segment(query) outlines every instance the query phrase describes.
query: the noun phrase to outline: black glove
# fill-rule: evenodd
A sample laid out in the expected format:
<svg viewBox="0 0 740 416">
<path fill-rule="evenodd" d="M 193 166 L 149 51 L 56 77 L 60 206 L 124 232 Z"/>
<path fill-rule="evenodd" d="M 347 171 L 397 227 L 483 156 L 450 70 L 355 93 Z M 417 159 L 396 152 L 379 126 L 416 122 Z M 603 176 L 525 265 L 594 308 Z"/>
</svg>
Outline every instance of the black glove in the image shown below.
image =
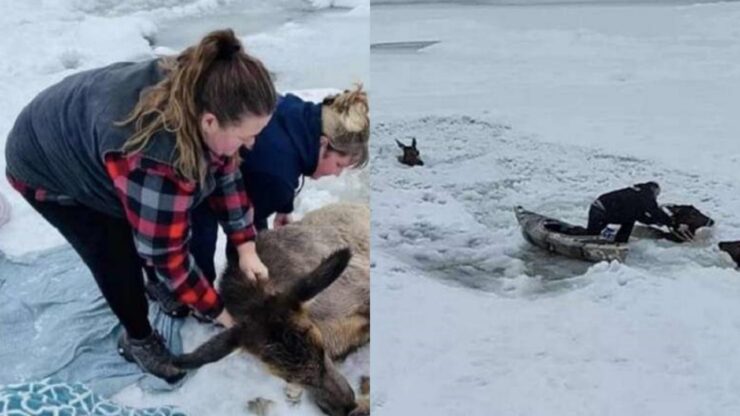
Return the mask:
<svg viewBox="0 0 740 416">
<path fill-rule="evenodd" d="M 670 227 L 670 231 L 672 235 L 673 235 L 681 241 L 685 242 L 693 240 L 694 235 L 686 224 L 680 224 L 675 227 Z"/>
<path fill-rule="evenodd" d="M 671 216 L 671 222 L 667 225 L 671 228 L 677 228 L 680 226 L 680 222 L 678 220 L 675 216 Z"/>
</svg>

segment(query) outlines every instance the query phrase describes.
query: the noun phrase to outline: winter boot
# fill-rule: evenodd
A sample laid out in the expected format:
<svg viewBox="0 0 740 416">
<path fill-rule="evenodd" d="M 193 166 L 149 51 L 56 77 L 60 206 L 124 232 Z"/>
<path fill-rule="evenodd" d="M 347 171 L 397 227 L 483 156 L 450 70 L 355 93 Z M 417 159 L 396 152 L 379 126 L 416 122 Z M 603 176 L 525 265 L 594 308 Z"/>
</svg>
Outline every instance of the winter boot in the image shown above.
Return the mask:
<svg viewBox="0 0 740 416">
<path fill-rule="evenodd" d="M 145 339 L 139 340 L 130 338 L 124 330 L 120 335 L 118 341 L 118 351 L 127 361 L 134 362 L 140 366 L 143 370 L 163 379 L 169 383 L 175 383 L 180 380 L 186 375 L 185 371 L 173 365 L 171 353 L 167 348 L 162 337 L 155 331 Z"/>
<path fill-rule="evenodd" d="M 146 293 L 151 300 L 157 302 L 164 313 L 175 318 L 182 318 L 188 316 L 191 310 L 185 305 L 179 302 L 175 295 L 171 292 L 164 282 L 151 280 L 148 280 L 146 284 Z"/>
</svg>

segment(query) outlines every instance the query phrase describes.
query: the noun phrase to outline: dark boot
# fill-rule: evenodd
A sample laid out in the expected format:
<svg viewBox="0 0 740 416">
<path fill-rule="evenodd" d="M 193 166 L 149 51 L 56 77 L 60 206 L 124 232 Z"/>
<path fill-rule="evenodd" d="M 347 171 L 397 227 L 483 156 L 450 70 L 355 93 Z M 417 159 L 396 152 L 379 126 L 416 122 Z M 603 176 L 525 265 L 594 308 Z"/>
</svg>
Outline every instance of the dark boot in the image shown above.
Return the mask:
<svg viewBox="0 0 740 416">
<path fill-rule="evenodd" d="M 162 337 L 155 331 L 145 339 L 141 340 L 131 339 L 124 330 L 119 337 L 118 342 L 118 351 L 127 361 L 134 362 L 145 371 L 165 380 L 169 383 L 174 383 L 180 380 L 186 375 L 185 371 L 173 365 L 172 360 L 172 355 L 166 346 Z"/>
<path fill-rule="evenodd" d="M 161 311 L 168 315 L 177 318 L 182 318 L 188 316 L 191 310 L 185 305 L 179 302 L 175 295 L 170 291 L 166 284 L 160 281 L 148 279 L 146 286 L 146 293 L 151 300 L 159 304 Z"/>
</svg>

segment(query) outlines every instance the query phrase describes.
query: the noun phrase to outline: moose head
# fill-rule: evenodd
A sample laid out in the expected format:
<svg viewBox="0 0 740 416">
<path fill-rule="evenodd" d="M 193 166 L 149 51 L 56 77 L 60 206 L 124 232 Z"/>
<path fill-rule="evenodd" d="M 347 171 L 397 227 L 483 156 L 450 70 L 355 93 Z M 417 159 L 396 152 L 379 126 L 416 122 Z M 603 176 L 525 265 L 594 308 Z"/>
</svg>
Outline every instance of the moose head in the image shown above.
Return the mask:
<svg viewBox="0 0 740 416">
<path fill-rule="evenodd" d="M 310 318 L 304 304 L 311 300 L 335 281 L 347 267 L 351 257 L 350 249 L 341 249 L 334 252 L 309 274 L 296 279 L 281 280 L 273 278 L 264 283 L 255 283 L 247 279 L 236 264 L 228 265 L 222 276 L 220 290 L 225 306 L 236 322 L 233 327 L 220 333 L 191 353 L 175 357 L 175 364 L 183 368 L 196 368 L 224 357 L 237 348 L 242 348 L 259 358 L 276 375 L 291 383 L 299 384 L 306 388 L 323 411 L 332 416 L 357 415 L 354 391 L 345 378 L 336 368 L 331 358 L 326 352 L 322 334 L 317 326 Z"/>
<path fill-rule="evenodd" d="M 671 204 L 665 206 L 670 212 L 675 220 L 679 224 L 684 224 L 688 226 L 690 232 L 694 234 L 697 229 L 704 227 L 710 227 L 714 225 L 714 221 L 712 219 L 705 215 L 692 205 L 669 205 Z"/>
<path fill-rule="evenodd" d="M 719 245 L 720 250 L 724 251 L 730 255 L 733 260 L 734 260 L 738 267 L 740 267 L 740 241 L 728 241 L 726 242 L 720 242 Z"/>
<path fill-rule="evenodd" d="M 395 141 L 403 151 L 403 155 L 398 157 L 399 162 L 407 165 L 412 167 L 418 165 L 423 167 L 424 163 L 420 158 L 420 153 L 416 146 L 416 139 L 412 137 L 412 142 L 411 146 L 405 145 L 398 140 Z"/>
</svg>

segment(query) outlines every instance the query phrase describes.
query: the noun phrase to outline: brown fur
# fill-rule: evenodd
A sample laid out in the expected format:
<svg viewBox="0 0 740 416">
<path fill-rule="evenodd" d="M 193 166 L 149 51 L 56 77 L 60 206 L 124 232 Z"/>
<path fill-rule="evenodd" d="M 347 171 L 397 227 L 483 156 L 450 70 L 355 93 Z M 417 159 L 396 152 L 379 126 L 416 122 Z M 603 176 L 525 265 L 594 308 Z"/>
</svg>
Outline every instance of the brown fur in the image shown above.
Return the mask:
<svg viewBox="0 0 740 416">
<path fill-rule="evenodd" d="M 292 383 L 300 384 L 307 388 L 321 408 L 329 414 L 345 416 L 357 408 L 354 394 L 348 382 L 334 367 L 333 360 L 342 358 L 355 349 L 369 342 L 370 319 L 369 282 L 369 209 L 364 206 L 349 204 L 333 204 L 309 214 L 303 220 L 278 229 L 259 233 L 257 240 L 257 252 L 271 274 L 267 283 L 255 284 L 247 280 L 237 265 L 229 264 L 221 277 L 220 290 L 226 307 L 236 322 L 235 326 L 217 335 L 191 353 L 176 357 L 175 363 L 184 368 L 194 368 L 220 359 L 236 348 L 242 348 L 260 358 L 273 373 Z"/>
<path fill-rule="evenodd" d="M 411 166 L 423 166 L 424 164 L 420 157 L 420 153 L 416 146 L 416 139 L 413 137 L 411 146 L 404 145 L 404 144 L 397 140 L 396 141 L 397 145 L 403 150 L 403 155 L 398 157 L 399 162 L 406 165 Z"/>
<path fill-rule="evenodd" d="M 307 214 L 301 221 L 283 228 L 260 234 L 258 241 L 258 253 L 270 271 L 271 276 L 284 282 L 305 276 L 324 258 L 339 248 L 349 247 L 353 254 L 350 262 L 342 275 L 326 289 L 305 305 L 308 316 L 319 328 L 323 339 L 324 346 L 332 359 L 342 358 L 351 351 L 369 342 L 370 313 L 369 262 L 369 210 L 366 206 L 355 204 L 333 204 Z"/>
<path fill-rule="evenodd" d="M 740 267 L 740 241 L 728 241 L 726 242 L 720 242 L 719 245 L 720 250 L 724 251 L 730 255 L 733 260 L 734 260 L 738 267 Z"/>
<path fill-rule="evenodd" d="M 712 227 L 714 224 L 714 220 L 704 214 L 692 205 L 682 205 L 668 204 L 664 206 L 670 213 L 672 217 L 679 224 L 686 225 L 691 234 L 695 234 L 698 229 L 705 227 Z M 645 238 L 664 239 L 679 243 L 687 242 L 672 234 L 652 226 L 636 226 L 633 235 L 637 237 Z"/>
<path fill-rule="evenodd" d="M 666 207 L 671 213 L 674 219 L 680 224 L 684 224 L 688 226 L 689 230 L 693 233 L 698 229 L 702 227 L 710 227 L 714 225 L 714 221 L 710 218 L 702 213 L 692 205 L 666 205 Z"/>
</svg>

